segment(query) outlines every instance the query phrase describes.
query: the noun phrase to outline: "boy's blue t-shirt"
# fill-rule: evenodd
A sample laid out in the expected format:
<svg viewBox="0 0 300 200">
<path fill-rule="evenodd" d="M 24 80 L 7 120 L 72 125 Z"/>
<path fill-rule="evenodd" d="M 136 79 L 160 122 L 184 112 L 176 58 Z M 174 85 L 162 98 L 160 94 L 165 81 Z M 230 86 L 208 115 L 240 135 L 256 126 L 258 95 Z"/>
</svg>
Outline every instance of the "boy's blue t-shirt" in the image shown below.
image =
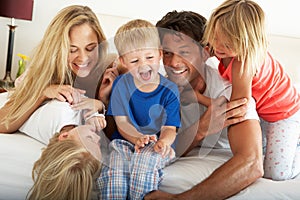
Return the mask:
<svg viewBox="0 0 300 200">
<path fill-rule="evenodd" d="M 174 126 L 178 128 L 180 127 L 180 104 L 179 93 L 177 85 L 161 75 L 160 76 L 160 84 L 154 91 L 147 93 L 141 91 L 137 89 L 134 83 L 133 77 L 130 73 L 126 73 L 117 77 L 113 84 L 111 97 L 108 108 L 107 115 L 116 116 L 127 116 L 134 127 L 140 132 L 144 134 L 156 134 L 158 137 L 162 126 Z M 115 133 L 112 139 L 120 138 L 123 139 L 120 133 Z"/>
</svg>

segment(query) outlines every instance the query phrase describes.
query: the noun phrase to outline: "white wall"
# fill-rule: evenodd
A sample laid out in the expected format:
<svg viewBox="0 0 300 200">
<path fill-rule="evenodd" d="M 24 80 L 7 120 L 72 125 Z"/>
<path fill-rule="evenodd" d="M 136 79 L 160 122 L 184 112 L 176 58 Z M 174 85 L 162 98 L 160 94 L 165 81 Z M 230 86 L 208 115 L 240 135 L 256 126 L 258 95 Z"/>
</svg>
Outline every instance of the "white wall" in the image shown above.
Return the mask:
<svg viewBox="0 0 300 200">
<path fill-rule="evenodd" d="M 31 51 L 38 43 L 42 37 L 47 26 L 51 20 L 61 8 L 71 4 L 79 4 L 86 5 L 92 8 L 99 18 L 101 24 L 108 39 L 113 37 L 116 30 L 120 25 L 133 18 L 141 18 L 149 20 L 154 23 L 169 11 L 175 10 L 191 10 L 199 13 L 208 18 L 211 10 L 224 0 L 183 0 L 154 0 L 150 1 L 134 0 L 34 0 L 33 21 L 16 20 L 17 27 L 15 35 L 12 74 L 14 79 L 17 69 L 17 53 L 21 53 L 29 55 Z M 288 0 L 282 1 L 260 0 L 255 0 L 262 6 L 266 13 L 268 22 L 268 30 L 271 35 L 270 50 L 282 63 L 294 81 L 300 82 L 300 73 L 298 73 L 300 66 L 300 26 L 297 26 L 300 13 L 297 9 L 296 0 Z M 8 41 L 8 25 L 11 19 L 0 17 L 0 79 L 2 79 L 5 73 L 6 62 Z"/>
</svg>

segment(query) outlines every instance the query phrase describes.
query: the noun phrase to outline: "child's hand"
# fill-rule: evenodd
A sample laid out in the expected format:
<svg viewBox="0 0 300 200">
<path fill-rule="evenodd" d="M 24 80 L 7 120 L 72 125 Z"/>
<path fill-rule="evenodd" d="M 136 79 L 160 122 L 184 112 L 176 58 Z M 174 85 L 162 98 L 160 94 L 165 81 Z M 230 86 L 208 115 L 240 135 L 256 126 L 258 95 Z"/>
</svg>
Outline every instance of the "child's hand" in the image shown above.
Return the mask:
<svg viewBox="0 0 300 200">
<path fill-rule="evenodd" d="M 135 144 L 135 150 L 136 152 L 140 152 L 140 149 L 144 147 L 151 141 L 152 141 L 156 142 L 157 140 L 157 139 L 156 135 L 142 135 L 142 136 L 136 139 Z"/>
<path fill-rule="evenodd" d="M 171 157 L 169 158 L 171 158 L 175 157 L 175 153 L 173 149 L 172 149 L 170 145 L 166 144 L 163 140 L 159 140 L 155 143 L 154 147 L 154 151 L 162 155 L 162 157 L 164 157 L 168 155 Z"/>
<path fill-rule="evenodd" d="M 95 113 L 99 111 L 102 111 L 104 108 L 102 101 L 95 99 L 84 97 L 83 97 L 80 102 L 76 103 L 72 105 L 71 106 L 72 109 L 77 110 L 86 110 L 85 114 L 84 112 L 84 117 L 85 119 Z"/>
<path fill-rule="evenodd" d="M 98 132 L 102 130 L 102 129 L 106 127 L 107 123 L 103 114 L 98 114 L 100 115 L 96 115 L 91 117 L 86 120 L 86 124 L 93 126 L 96 130 L 96 132 Z"/>
<path fill-rule="evenodd" d="M 114 68 L 110 68 L 106 69 L 103 75 L 103 78 L 100 87 L 99 92 L 99 96 L 102 101 L 107 104 L 109 102 L 109 98 L 111 93 L 113 83 L 116 78 L 119 74 L 117 67 L 112 67 Z"/>
</svg>

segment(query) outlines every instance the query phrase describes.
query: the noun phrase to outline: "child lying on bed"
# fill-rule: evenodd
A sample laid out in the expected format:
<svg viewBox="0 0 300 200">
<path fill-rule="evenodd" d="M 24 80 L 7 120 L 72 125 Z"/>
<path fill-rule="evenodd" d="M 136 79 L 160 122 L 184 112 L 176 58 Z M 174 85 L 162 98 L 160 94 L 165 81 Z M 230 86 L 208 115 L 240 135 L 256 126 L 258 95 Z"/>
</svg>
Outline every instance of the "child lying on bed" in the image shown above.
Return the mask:
<svg viewBox="0 0 300 200">
<path fill-rule="evenodd" d="M 32 175 L 34 182 L 34 184 L 28 194 L 28 200 L 34 200 L 43 198 L 48 199 L 71 199 L 75 200 L 90 199 L 95 178 L 101 167 L 101 162 L 102 156 L 100 148 L 100 137 L 96 132 L 94 126 L 88 125 L 82 125 L 70 129 L 70 127 L 65 127 L 61 133 L 57 133 L 51 138 L 47 147 L 43 149 L 41 156 L 35 163 L 32 171 Z"/>
</svg>

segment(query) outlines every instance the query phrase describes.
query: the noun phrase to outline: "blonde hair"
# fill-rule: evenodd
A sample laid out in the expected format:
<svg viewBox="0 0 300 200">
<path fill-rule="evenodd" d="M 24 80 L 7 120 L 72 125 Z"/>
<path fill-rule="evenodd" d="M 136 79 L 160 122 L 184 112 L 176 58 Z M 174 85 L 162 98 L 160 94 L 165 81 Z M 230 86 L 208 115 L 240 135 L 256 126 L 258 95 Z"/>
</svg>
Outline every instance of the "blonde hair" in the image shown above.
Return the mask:
<svg viewBox="0 0 300 200">
<path fill-rule="evenodd" d="M 50 141 L 47 147 L 43 151 L 41 157 L 35 163 L 32 171 L 32 175 L 34 182 L 34 184 L 28 194 L 28 200 L 34 200 L 38 199 L 41 200 L 45 199 L 62 200 L 70 199 L 75 200 L 85 200 L 90 199 L 93 184 L 96 177 L 95 176 L 100 169 L 100 162 L 96 159 L 77 141 L 69 139 L 58 141 L 58 134 L 56 134 Z"/>
<path fill-rule="evenodd" d="M 6 106 L 10 108 L 5 120 L 5 125 L 7 126 L 28 112 L 31 107 L 35 104 L 42 95 L 45 88 L 52 84 L 73 84 L 73 77 L 72 72 L 68 64 L 68 57 L 70 50 L 70 41 L 69 34 L 71 29 L 76 26 L 88 23 L 95 32 L 97 36 L 99 44 L 101 43 L 99 50 L 100 52 L 99 57 L 102 58 L 107 52 L 107 46 L 102 44 L 106 39 L 96 15 L 89 7 L 77 5 L 73 5 L 62 9 L 54 18 L 47 28 L 43 37 L 32 56 L 28 73 L 22 83 L 15 90 L 11 95 L 9 100 Z"/>
<path fill-rule="evenodd" d="M 213 44 L 216 24 L 218 24 L 221 30 L 224 35 L 229 42 L 232 49 L 237 55 L 237 59 L 242 62 L 242 66 L 240 74 L 247 73 L 254 76 L 258 68 L 262 65 L 266 55 L 267 51 L 267 36 L 265 28 L 265 16 L 264 12 L 260 6 L 256 3 L 250 0 L 227 0 L 214 10 L 208 21 L 203 40 L 203 44 Z"/>
<path fill-rule="evenodd" d="M 123 25 L 118 29 L 114 38 L 114 42 L 118 52 L 120 56 L 124 55 L 124 54 L 134 50 L 147 48 L 155 48 L 159 49 L 160 47 L 160 40 L 157 28 L 151 23 L 145 20 L 140 19 L 136 19 L 130 21 Z"/>
</svg>

